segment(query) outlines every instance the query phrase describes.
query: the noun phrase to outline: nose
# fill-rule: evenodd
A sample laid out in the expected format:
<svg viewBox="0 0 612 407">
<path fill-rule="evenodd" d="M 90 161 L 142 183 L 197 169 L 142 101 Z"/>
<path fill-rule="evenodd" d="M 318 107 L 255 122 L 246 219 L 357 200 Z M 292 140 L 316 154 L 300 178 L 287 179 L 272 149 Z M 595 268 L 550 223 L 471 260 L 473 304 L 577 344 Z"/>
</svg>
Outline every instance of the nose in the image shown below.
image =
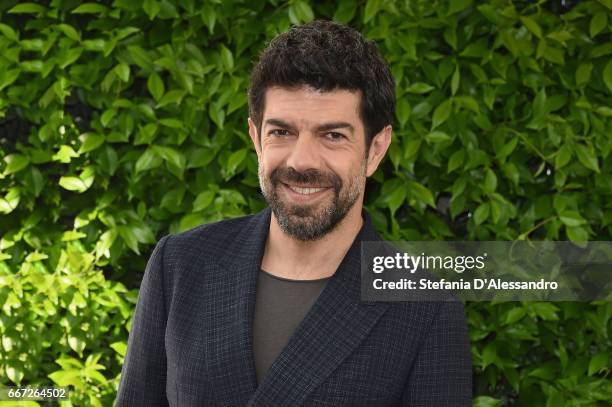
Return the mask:
<svg viewBox="0 0 612 407">
<path fill-rule="evenodd" d="M 310 134 L 300 134 L 297 138 L 296 142 L 291 146 L 291 152 L 287 160 L 286 165 L 299 172 L 302 172 L 311 169 L 320 169 L 320 154 L 317 143 L 314 136 Z"/>
</svg>

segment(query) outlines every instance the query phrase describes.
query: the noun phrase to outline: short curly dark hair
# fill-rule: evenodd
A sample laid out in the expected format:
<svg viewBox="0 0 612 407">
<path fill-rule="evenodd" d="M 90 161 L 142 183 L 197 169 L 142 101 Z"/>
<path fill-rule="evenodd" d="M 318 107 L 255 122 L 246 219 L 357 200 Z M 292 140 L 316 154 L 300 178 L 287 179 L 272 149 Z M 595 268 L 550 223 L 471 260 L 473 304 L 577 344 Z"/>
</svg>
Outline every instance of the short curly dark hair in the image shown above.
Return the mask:
<svg viewBox="0 0 612 407">
<path fill-rule="evenodd" d="M 357 90 L 361 91 L 360 115 L 365 128 L 367 152 L 374 136 L 387 125 L 392 124 L 395 110 L 395 82 L 388 66 L 373 41 L 366 41 L 359 32 L 345 25 L 330 21 L 316 20 L 303 25 L 295 26 L 273 39 L 263 51 L 251 74 L 251 85 L 249 91 L 249 113 L 257 128 L 260 136 L 265 102 L 265 91 L 269 88 L 275 86 L 290 88 L 306 85 L 318 90 L 329 91 L 336 89 Z"/>
</svg>

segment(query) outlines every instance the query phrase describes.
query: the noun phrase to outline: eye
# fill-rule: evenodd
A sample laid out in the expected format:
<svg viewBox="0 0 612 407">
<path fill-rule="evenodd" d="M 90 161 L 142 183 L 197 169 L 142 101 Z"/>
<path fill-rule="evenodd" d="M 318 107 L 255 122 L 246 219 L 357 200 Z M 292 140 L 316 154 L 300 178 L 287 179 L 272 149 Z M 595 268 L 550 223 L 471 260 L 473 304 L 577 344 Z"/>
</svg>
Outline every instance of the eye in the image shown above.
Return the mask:
<svg viewBox="0 0 612 407">
<path fill-rule="evenodd" d="M 281 137 L 289 135 L 289 133 L 287 130 L 281 129 L 273 129 L 268 132 L 269 135 L 277 137 Z"/>
<path fill-rule="evenodd" d="M 345 138 L 346 138 L 343 134 L 336 132 L 329 132 L 325 134 L 325 138 L 331 141 L 340 141 Z"/>
</svg>

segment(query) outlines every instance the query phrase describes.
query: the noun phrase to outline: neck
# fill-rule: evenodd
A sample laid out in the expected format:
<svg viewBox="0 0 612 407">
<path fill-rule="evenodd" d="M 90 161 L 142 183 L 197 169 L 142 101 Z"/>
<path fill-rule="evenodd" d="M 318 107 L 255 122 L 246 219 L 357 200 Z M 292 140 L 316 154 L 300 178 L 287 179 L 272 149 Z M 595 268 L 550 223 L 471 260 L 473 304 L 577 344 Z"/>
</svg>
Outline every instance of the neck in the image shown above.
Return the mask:
<svg viewBox="0 0 612 407">
<path fill-rule="evenodd" d="M 274 213 L 272 214 L 269 231 L 261 267 L 271 274 L 288 279 L 305 280 L 324 278 L 333 275 L 351 246 L 363 223 L 361 214 L 362 204 L 355 204 L 340 223 L 330 232 L 320 239 L 313 241 L 300 241 L 286 234 L 280 227 Z"/>
</svg>

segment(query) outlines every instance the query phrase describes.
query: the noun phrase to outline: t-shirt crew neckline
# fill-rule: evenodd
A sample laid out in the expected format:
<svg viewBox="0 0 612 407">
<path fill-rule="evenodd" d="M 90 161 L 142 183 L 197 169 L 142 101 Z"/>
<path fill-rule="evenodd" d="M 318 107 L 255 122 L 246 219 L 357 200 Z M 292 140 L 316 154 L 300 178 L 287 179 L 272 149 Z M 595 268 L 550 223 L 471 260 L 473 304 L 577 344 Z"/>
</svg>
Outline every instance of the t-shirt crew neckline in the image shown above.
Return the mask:
<svg viewBox="0 0 612 407">
<path fill-rule="evenodd" d="M 274 275 L 262 269 L 261 268 L 261 272 L 262 272 L 266 275 L 274 279 L 287 282 L 298 283 L 315 283 L 325 281 L 330 279 L 332 277 L 326 277 L 318 279 L 305 280 L 295 279 L 290 279 Z"/>
</svg>

